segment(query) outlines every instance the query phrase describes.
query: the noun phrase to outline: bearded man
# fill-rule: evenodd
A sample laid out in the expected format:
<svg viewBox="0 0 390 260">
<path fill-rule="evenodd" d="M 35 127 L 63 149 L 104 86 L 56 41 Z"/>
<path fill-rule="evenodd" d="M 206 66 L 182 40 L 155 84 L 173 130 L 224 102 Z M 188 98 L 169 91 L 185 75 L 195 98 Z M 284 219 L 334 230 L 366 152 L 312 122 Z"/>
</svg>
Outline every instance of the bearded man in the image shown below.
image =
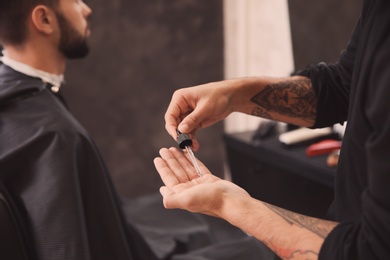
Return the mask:
<svg viewBox="0 0 390 260">
<path fill-rule="evenodd" d="M 4 202 L 12 216 L 23 250 L 11 255 L 4 255 L 4 251 L 0 252 L 0 259 L 16 259 L 16 253 L 25 259 L 60 260 L 105 259 L 155 259 L 154 255 L 136 230 L 126 222 L 106 169 L 94 144 L 87 133 L 69 112 L 64 104 L 60 94 L 60 89 L 68 59 L 83 58 L 88 54 L 88 39 L 90 32 L 87 19 L 91 13 L 91 9 L 81 0 L 0 0 L 0 44 L 4 49 L 0 65 L 0 201 Z M 2 245 L 6 245 L 9 234 L 1 232 Z"/>
</svg>

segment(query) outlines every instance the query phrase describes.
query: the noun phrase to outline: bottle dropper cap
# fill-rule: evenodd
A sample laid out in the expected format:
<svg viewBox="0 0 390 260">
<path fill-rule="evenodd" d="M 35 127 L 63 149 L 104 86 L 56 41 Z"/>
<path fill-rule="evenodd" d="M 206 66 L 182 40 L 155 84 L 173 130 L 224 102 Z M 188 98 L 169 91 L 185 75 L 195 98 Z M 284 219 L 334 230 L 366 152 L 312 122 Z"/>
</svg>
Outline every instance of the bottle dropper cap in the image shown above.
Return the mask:
<svg viewBox="0 0 390 260">
<path fill-rule="evenodd" d="M 177 142 L 179 146 L 181 149 L 185 149 L 186 146 L 191 147 L 192 145 L 192 141 L 190 137 L 186 134 L 181 133 L 178 129 L 176 131 L 178 135 Z"/>
</svg>

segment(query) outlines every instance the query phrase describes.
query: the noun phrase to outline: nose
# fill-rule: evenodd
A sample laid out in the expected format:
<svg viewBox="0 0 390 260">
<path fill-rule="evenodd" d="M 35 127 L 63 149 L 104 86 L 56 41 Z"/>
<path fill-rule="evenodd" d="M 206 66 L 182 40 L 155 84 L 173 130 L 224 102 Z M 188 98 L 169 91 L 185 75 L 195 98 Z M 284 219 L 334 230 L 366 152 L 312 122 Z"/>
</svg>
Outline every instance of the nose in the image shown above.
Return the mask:
<svg viewBox="0 0 390 260">
<path fill-rule="evenodd" d="M 83 13 L 85 17 L 88 17 L 90 14 L 91 16 L 92 10 L 86 3 L 82 2 L 83 8 Z"/>
</svg>

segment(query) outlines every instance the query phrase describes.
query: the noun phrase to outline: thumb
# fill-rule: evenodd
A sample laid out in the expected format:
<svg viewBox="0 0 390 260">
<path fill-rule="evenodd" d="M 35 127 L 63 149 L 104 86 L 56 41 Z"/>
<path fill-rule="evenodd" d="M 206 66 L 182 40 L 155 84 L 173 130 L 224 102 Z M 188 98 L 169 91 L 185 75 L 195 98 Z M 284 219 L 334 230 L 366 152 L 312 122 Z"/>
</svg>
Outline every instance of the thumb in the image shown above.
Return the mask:
<svg viewBox="0 0 390 260">
<path fill-rule="evenodd" d="M 196 131 L 202 128 L 202 123 L 203 119 L 202 114 L 200 111 L 201 110 L 194 110 L 194 111 L 187 115 L 178 126 L 178 130 L 183 133 L 190 133 L 195 134 Z"/>
<path fill-rule="evenodd" d="M 178 201 L 180 200 L 180 196 L 176 196 L 178 195 L 171 189 L 165 186 L 163 186 L 160 188 L 160 192 L 163 197 L 163 204 L 165 208 L 169 209 L 173 209 L 178 208 Z"/>
</svg>

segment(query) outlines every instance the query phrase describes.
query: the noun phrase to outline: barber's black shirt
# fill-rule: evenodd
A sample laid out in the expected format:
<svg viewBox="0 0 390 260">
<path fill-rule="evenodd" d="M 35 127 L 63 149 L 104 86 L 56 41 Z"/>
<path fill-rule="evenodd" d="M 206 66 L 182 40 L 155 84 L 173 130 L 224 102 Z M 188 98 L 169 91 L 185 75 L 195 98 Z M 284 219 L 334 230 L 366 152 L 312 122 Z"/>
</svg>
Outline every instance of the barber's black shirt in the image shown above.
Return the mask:
<svg viewBox="0 0 390 260">
<path fill-rule="evenodd" d="M 341 222 L 330 234 L 321 250 L 320 259 L 344 259 L 348 260 L 371 259 L 390 259 L 390 1 L 384 0 L 365 0 L 362 14 L 347 48 L 343 51 L 338 62 L 332 65 L 321 63 L 299 73 L 310 78 L 318 99 L 318 112 L 316 127 L 326 126 L 347 121 L 347 125 L 340 156 L 335 186 L 335 198 L 329 213 L 332 219 Z"/>
</svg>

